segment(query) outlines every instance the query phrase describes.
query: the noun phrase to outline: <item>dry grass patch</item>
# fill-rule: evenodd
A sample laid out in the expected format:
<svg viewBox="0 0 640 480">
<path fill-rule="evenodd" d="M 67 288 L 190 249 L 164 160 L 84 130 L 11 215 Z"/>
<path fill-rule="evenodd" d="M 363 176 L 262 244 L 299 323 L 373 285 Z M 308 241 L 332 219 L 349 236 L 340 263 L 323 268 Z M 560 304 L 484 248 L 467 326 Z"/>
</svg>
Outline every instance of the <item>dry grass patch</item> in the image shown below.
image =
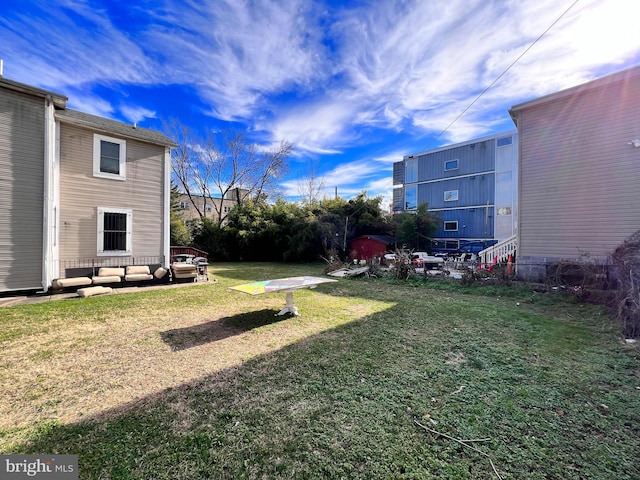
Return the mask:
<svg viewBox="0 0 640 480">
<path fill-rule="evenodd" d="M 250 359 L 276 350 L 310 336 L 386 308 L 386 304 L 344 297 L 334 298 L 317 290 L 296 292 L 295 299 L 303 315 L 299 317 L 275 317 L 284 302 L 284 295 L 247 296 L 228 291 L 223 283 L 179 290 L 175 289 L 53 302 L 48 304 L 0 310 L 2 324 L 20 331 L 19 339 L 3 342 L 3 368 L 0 378 L 0 429 L 18 432 L 24 427 L 46 421 L 75 422 L 121 406 L 241 364 Z M 182 428 L 188 428 L 188 405 L 179 403 L 175 406 Z M 18 326 L 21 310 L 26 318 L 42 315 L 30 331 Z M 64 313 L 69 313 L 67 322 Z"/>
</svg>

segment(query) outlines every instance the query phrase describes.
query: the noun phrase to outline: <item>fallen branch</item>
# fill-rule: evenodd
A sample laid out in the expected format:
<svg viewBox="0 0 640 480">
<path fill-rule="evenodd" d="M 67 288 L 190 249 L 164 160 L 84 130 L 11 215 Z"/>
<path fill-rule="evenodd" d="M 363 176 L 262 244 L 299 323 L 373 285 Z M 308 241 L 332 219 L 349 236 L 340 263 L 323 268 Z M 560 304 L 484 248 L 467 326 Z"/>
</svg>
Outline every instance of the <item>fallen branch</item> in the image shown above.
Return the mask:
<svg viewBox="0 0 640 480">
<path fill-rule="evenodd" d="M 488 458 L 494 472 L 499 480 L 502 480 L 502 478 L 499 474 L 493 462 L 488 454 L 478 449 L 471 445 L 469 445 L 465 442 L 480 441 L 484 441 L 484 439 L 478 440 L 467 440 L 459 439 L 438 431 L 432 429 L 422 424 L 416 420 L 414 421 L 417 425 L 430 432 L 454 441 Z"/>
</svg>

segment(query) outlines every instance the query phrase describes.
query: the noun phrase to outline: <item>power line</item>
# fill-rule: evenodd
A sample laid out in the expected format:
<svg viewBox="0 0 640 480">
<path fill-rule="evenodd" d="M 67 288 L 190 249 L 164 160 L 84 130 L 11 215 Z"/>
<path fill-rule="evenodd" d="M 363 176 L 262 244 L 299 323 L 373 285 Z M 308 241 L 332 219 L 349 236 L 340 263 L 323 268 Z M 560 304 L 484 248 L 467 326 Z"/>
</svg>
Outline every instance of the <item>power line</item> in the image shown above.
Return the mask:
<svg viewBox="0 0 640 480">
<path fill-rule="evenodd" d="M 500 75 L 477 96 L 450 124 L 435 137 L 427 148 L 427 150 L 445 133 L 491 88 L 536 44 L 540 40 L 579 2 L 579 0 L 575 0 L 554 22 L 521 53 Z"/>
</svg>

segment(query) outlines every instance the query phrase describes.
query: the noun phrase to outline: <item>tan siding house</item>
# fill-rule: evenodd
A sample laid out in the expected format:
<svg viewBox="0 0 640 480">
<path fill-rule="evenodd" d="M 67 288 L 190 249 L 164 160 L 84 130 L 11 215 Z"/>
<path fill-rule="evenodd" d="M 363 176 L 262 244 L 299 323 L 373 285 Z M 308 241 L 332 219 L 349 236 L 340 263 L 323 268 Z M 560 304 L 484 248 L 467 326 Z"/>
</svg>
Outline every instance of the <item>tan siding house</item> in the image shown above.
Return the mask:
<svg viewBox="0 0 640 480">
<path fill-rule="evenodd" d="M 559 261 L 585 260 L 606 263 L 610 254 L 622 241 L 640 228 L 640 145 L 635 146 L 633 140 L 640 138 L 640 68 L 633 68 L 592 82 L 512 107 L 510 113 L 517 127 L 520 140 L 519 172 L 518 273 L 522 277 L 534 280 L 544 280 L 546 264 Z"/>
<path fill-rule="evenodd" d="M 90 275 L 101 265 L 119 266 L 147 264 L 167 266 L 169 261 L 169 184 L 171 140 L 157 132 L 67 109 L 66 97 L 0 78 L 0 100 L 2 120 L 0 128 L 0 187 L 2 202 L 0 210 L 0 257 L 6 268 L 0 272 L 0 291 L 31 290 L 49 290 L 53 279 L 79 275 Z"/>
</svg>

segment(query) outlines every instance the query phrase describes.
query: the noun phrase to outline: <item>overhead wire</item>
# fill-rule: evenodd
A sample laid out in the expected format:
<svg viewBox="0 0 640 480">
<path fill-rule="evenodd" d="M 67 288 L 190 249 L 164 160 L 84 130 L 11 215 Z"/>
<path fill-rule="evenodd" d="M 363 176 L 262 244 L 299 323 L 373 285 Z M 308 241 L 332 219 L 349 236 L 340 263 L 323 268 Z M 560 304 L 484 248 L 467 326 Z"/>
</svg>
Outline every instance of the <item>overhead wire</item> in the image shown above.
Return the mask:
<svg viewBox="0 0 640 480">
<path fill-rule="evenodd" d="M 483 89 L 467 107 L 443 130 L 434 138 L 427 148 L 427 150 L 445 133 L 491 88 L 536 44 L 565 16 L 580 0 L 576 0 L 548 27 L 503 71 L 493 82 Z"/>
</svg>

